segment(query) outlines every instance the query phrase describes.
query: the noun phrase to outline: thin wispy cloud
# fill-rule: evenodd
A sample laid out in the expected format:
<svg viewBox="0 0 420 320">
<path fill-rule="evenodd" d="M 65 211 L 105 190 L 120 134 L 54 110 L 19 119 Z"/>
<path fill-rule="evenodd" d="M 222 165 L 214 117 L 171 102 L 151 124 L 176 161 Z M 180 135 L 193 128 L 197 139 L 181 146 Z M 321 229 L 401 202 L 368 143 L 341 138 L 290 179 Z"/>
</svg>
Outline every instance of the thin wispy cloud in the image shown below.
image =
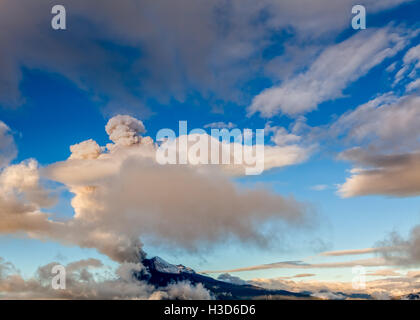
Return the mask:
<svg viewBox="0 0 420 320">
<path fill-rule="evenodd" d="M 382 258 L 370 258 L 366 259 L 362 259 L 350 261 L 338 262 L 314 263 L 312 264 L 301 261 L 289 261 L 277 262 L 268 264 L 256 265 L 252 266 L 233 269 L 225 270 L 212 270 L 214 271 L 207 270 L 201 272 L 203 273 L 225 273 L 242 272 L 262 270 L 273 269 L 312 269 L 335 268 L 347 268 L 361 265 L 367 267 L 376 267 L 380 266 L 395 265 Z"/>
</svg>

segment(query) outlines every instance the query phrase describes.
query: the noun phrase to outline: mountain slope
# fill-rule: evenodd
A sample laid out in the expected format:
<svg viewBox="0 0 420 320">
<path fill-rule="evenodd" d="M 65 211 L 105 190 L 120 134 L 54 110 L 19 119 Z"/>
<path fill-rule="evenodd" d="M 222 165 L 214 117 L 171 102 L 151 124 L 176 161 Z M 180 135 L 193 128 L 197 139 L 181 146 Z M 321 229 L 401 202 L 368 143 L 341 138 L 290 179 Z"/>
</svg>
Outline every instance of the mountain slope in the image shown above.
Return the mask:
<svg viewBox="0 0 420 320">
<path fill-rule="evenodd" d="M 312 299 L 309 293 L 295 293 L 283 290 L 269 290 L 248 284 L 244 285 L 239 285 L 217 280 L 208 276 L 202 275 L 195 272 L 190 268 L 180 265 L 173 265 L 158 257 L 150 259 L 144 259 L 142 262 L 145 267 L 146 271 L 138 272 L 134 275 L 140 280 L 145 280 L 149 283 L 157 287 L 164 287 L 171 283 L 183 281 L 188 281 L 193 284 L 200 283 L 215 296 L 216 299 L 269 299 L 274 298 L 279 299 L 297 299 L 301 298 L 308 299 Z"/>
</svg>

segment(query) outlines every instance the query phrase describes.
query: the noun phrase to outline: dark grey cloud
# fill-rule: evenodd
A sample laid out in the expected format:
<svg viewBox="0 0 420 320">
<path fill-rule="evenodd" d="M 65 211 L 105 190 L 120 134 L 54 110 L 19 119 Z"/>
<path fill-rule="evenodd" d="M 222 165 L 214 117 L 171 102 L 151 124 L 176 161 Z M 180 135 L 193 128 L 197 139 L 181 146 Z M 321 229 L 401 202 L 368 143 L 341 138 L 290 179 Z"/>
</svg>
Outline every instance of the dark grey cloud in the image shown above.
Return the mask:
<svg viewBox="0 0 420 320">
<path fill-rule="evenodd" d="M 282 1 L 266 0 L 256 2 L 251 0 L 233 1 L 218 0 L 214 1 L 170 0 L 151 1 L 139 0 L 127 0 L 122 4 L 109 0 L 64 0 L 59 3 L 67 7 L 67 31 L 55 31 L 50 27 L 51 11 L 54 1 L 4 0 L 0 4 L 0 101 L 3 106 L 16 107 L 23 103 L 25 98 L 19 90 L 19 85 L 22 79 L 21 67 L 40 69 L 61 74 L 100 101 L 107 110 L 113 113 L 127 111 L 145 114 L 149 112 L 144 104 L 146 98 L 158 98 L 162 103 L 172 98 L 182 102 L 193 90 L 208 98 L 238 101 L 246 99 L 237 89 L 264 69 L 263 50 L 270 46 L 272 32 L 287 29 L 298 37 L 310 40 L 333 37 L 349 23 L 352 1 L 319 0 L 315 1 L 295 0 Z M 372 13 L 398 5 L 411 0 L 397 0 L 379 1 L 369 0 L 365 4 Z M 295 55 L 294 50 L 279 54 L 288 62 Z"/>
<path fill-rule="evenodd" d="M 0 169 L 8 164 L 11 160 L 15 158 L 17 154 L 17 149 L 10 129 L 5 123 L 0 120 Z"/>
</svg>

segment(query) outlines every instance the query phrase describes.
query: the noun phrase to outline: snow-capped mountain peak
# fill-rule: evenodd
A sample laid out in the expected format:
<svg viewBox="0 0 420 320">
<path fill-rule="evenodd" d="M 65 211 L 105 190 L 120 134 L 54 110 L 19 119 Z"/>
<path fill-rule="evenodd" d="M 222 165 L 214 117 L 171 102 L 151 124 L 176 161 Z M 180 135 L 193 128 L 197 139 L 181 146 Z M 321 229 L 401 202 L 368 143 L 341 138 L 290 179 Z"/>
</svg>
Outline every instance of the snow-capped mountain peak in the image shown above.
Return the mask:
<svg viewBox="0 0 420 320">
<path fill-rule="evenodd" d="M 257 297 L 277 296 L 306 298 L 310 297 L 310 293 L 296 293 L 283 290 L 270 290 L 248 284 L 238 284 L 221 281 L 208 276 L 197 273 L 192 269 L 181 264 L 177 265 L 172 264 L 159 257 L 155 257 L 150 259 L 145 258 L 141 261 L 145 268 L 140 271 L 135 271 L 134 275 L 136 279 L 146 281 L 150 284 L 156 287 L 165 287 L 172 283 L 183 282 L 187 281 L 193 285 L 202 284 L 217 299 L 245 299 Z"/>
<path fill-rule="evenodd" d="M 163 273 L 176 274 L 180 274 L 181 272 L 186 273 L 195 273 L 194 270 L 190 268 L 180 264 L 181 265 L 174 265 L 169 263 L 163 259 L 157 256 L 150 260 L 154 267 L 156 271 Z"/>
</svg>

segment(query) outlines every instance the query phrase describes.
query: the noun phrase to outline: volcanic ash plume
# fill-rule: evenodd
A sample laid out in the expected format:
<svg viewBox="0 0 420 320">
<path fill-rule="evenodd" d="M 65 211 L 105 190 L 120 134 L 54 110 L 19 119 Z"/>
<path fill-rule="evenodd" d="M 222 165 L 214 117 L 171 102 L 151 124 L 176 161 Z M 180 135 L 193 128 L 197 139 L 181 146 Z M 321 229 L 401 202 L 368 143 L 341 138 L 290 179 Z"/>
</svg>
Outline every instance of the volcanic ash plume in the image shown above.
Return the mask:
<svg viewBox="0 0 420 320">
<path fill-rule="evenodd" d="M 192 251 L 205 248 L 230 239 L 261 246 L 268 244 L 273 235 L 265 233 L 263 226 L 268 223 L 299 227 L 304 224 L 308 215 L 308 207 L 290 197 L 286 198 L 265 189 L 259 188 L 245 190 L 237 187 L 224 172 L 216 167 L 206 168 L 189 165 L 160 165 L 155 161 L 156 146 L 151 138 L 140 136 L 146 131 L 142 122 L 128 116 L 117 116 L 109 120 L 106 129 L 112 142 L 103 148 L 90 139 L 69 147 L 72 153 L 67 160 L 40 169 L 35 160 L 8 167 L 3 170 L 0 177 L 0 189 L 7 190 L 0 195 L 0 205 L 7 209 L 1 210 L 0 232 L 7 233 L 23 232 L 34 238 L 55 240 L 65 244 L 95 249 L 118 262 L 137 262 L 143 257 L 141 238 L 145 237 L 153 243 Z M 47 182 L 63 183 L 74 196 L 70 202 L 75 212 L 72 218 L 58 222 L 53 216 L 44 212 L 44 208 L 53 204 L 50 190 L 44 188 Z"/>
</svg>

